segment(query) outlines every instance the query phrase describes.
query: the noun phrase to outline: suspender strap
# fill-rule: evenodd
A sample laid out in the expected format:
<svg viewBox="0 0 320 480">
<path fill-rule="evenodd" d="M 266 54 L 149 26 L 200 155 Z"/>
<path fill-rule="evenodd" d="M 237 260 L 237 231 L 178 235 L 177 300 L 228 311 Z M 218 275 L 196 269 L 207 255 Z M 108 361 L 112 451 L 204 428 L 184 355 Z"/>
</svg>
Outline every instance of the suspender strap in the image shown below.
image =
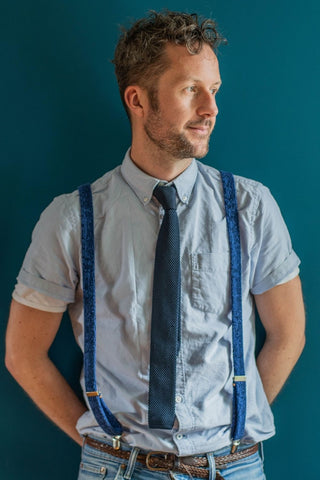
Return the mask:
<svg viewBox="0 0 320 480">
<path fill-rule="evenodd" d="M 94 232 L 93 209 L 92 194 L 90 184 L 86 184 L 79 187 L 81 214 L 81 235 L 82 257 L 83 291 L 84 317 L 84 364 L 85 384 L 86 392 L 90 406 L 97 421 L 101 428 L 108 434 L 114 436 L 121 435 L 122 431 L 122 427 L 114 415 L 110 411 L 97 388 L 96 381 L 96 315 L 95 292 L 95 264 L 94 241 Z"/>
<path fill-rule="evenodd" d="M 220 171 L 223 185 L 225 208 L 227 224 L 230 251 L 231 271 L 231 291 L 232 313 L 232 331 L 233 353 L 234 378 L 233 381 L 233 411 L 232 430 L 233 446 L 235 451 L 241 439 L 244 435 L 245 422 L 246 416 L 246 381 L 244 364 L 243 345 L 242 314 L 242 299 L 241 276 L 241 252 L 239 224 L 236 193 L 234 178 L 232 174 L 228 172 Z"/>
<path fill-rule="evenodd" d="M 79 187 L 81 214 L 81 234 L 82 256 L 84 319 L 85 328 L 84 359 L 85 386 L 90 406 L 99 425 L 107 434 L 115 436 L 122 434 L 122 426 L 108 408 L 97 389 L 95 369 L 96 361 L 96 327 L 95 294 L 94 240 L 92 193 L 89 183 Z M 246 382 L 243 352 L 242 314 L 241 269 L 241 247 L 236 194 L 234 180 L 232 173 L 220 171 L 221 175 L 223 186 L 230 252 L 231 266 L 232 333 L 234 374 L 233 390 L 233 408 L 232 431 L 233 444 L 235 450 L 244 434 L 246 411 Z"/>
</svg>

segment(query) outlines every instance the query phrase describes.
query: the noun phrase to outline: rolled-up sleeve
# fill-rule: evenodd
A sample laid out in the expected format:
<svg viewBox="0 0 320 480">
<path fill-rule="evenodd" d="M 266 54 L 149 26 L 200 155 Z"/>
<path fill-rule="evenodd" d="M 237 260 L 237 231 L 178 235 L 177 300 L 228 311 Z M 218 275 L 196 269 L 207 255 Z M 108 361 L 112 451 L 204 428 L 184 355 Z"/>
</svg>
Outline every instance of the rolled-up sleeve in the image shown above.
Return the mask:
<svg viewBox="0 0 320 480">
<path fill-rule="evenodd" d="M 253 246 L 251 254 L 251 293 L 256 294 L 260 294 L 270 289 L 276 285 L 282 282 L 298 269 L 300 262 L 299 258 L 293 250 L 289 233 L 278 206 L 275 200 L 272 196 L 268 188 L 260 186 L 260 195 L 257 209 L 253 224 Z"/>
<path fill-rule="evenodd" d="M 22 284 L 44 294 L 68 303 L 73 303 L 75 298 L 75 292 L 79 279 L 79 242 L 78 237 L 80 233 L 73 206 L 74 200 L 71 195 L 63 195 L 54 199 L 52 203 L 45 209 L 34 229 L 32 236 L 32 241 L 26 255 L 17 279 Z"/>
</svg>

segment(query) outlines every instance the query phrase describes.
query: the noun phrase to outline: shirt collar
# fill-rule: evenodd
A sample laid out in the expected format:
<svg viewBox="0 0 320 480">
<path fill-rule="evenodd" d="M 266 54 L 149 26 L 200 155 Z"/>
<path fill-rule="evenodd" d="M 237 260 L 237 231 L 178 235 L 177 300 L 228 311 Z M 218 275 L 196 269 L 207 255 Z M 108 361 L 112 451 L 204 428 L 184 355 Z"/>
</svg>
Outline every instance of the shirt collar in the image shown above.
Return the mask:
<svg viewBox="0 0 320 480">
<path fill-rule="evenodd" d="M 183 203 L 188 204 L 190 196 L 196 180 L 198 169 L 197 162 L 193 159 L 190 165 L 176 178 L 172 182 L 168 182 L 160 180 L 147 174 L 137 167 L 131 159 L 130 156 L 130 148 L 124 158 L 121 168 L 121 173 L 123 177 L 133 190 L 143 204 L 146 205 L 151 201 L 154 189 L 161 181 L 161 184 L 174 184 L 176 188 L 179 199 Z"/>
</svg>

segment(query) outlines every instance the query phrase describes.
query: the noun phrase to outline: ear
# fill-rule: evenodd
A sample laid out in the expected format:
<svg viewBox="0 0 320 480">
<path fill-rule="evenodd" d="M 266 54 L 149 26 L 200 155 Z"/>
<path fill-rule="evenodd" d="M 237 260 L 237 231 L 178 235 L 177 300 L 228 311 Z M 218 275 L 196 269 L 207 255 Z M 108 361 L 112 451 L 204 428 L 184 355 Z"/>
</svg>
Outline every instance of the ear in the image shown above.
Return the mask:
<svg viewBox="0 0 320 480">
<path fill-rule="evenodd" d="M 133 116 L 143 117 L 145 112 L 146 102 L 146 92 L 140 87 L 135 85 L 133 86 L 128 86 L 124 93 L 124 98 L 127 106 L 130 112 Z"/>
</svg>

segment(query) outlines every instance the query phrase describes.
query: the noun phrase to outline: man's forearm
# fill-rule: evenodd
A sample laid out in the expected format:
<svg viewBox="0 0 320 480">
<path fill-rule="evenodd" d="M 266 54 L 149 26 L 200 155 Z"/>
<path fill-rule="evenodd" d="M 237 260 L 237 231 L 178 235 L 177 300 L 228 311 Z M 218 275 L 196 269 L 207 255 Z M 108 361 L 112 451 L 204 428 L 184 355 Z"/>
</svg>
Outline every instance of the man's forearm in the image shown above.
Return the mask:
<svg viewBox="0 0 320 480">
<path fill-rule="evenodd" d="M 257 358 L 257 364 L 263 385 L 269 404 L 273 402 L 285 383 L 298 359 L 303 349 L 305 342 L 304 336 L 299 339 L 282 339 L 277 338 L 273 339 L 267 338 L 264 345 Z"/>
<path fill-rule="evenodd" d="M 11 306 L 6 338 L 6 366 L 12 375 L 38 406 L 47 416 L 81 446 L 81 438 L 75 427 L 77 420 L 86 410 L 85 405 L 80 401 L 64 378 L 49 358 L 48 353 L 61 323 L 62 313 L 47 312 L 25 306 L 13 300 Z"/>
<path fill-rule="evenodd" d="M 272 403 L 275 398 L 280 391 L 297 361 L 303 349 L 305 342 L 305 314 L 300 280 L 298 276 L 293 279 L 283 284 L 278 285 L 267 291 L 262 294 L 255 295 L 255 300 L 259 315 L 266 332 L 266 340 L 262 349 L 257 359 L 257 365 L 269 403 Z"/>
<path fill-rule="evenodd" d="M 24 360 L 23 364 L 19 365 L 19 362 L 14 365 L 9 362 L 7 366 L 10 372 L 20 385 L 28 394 L 36 404 L 52 421 L 81 446 L 82 440 L 75 427 L 77 420 L 87 409 L 86 407 L 78 398 L 67 382 L 49 358 L 46 356 L 40 359 L 32 359 L 29 361 Z"/>
</svg>

